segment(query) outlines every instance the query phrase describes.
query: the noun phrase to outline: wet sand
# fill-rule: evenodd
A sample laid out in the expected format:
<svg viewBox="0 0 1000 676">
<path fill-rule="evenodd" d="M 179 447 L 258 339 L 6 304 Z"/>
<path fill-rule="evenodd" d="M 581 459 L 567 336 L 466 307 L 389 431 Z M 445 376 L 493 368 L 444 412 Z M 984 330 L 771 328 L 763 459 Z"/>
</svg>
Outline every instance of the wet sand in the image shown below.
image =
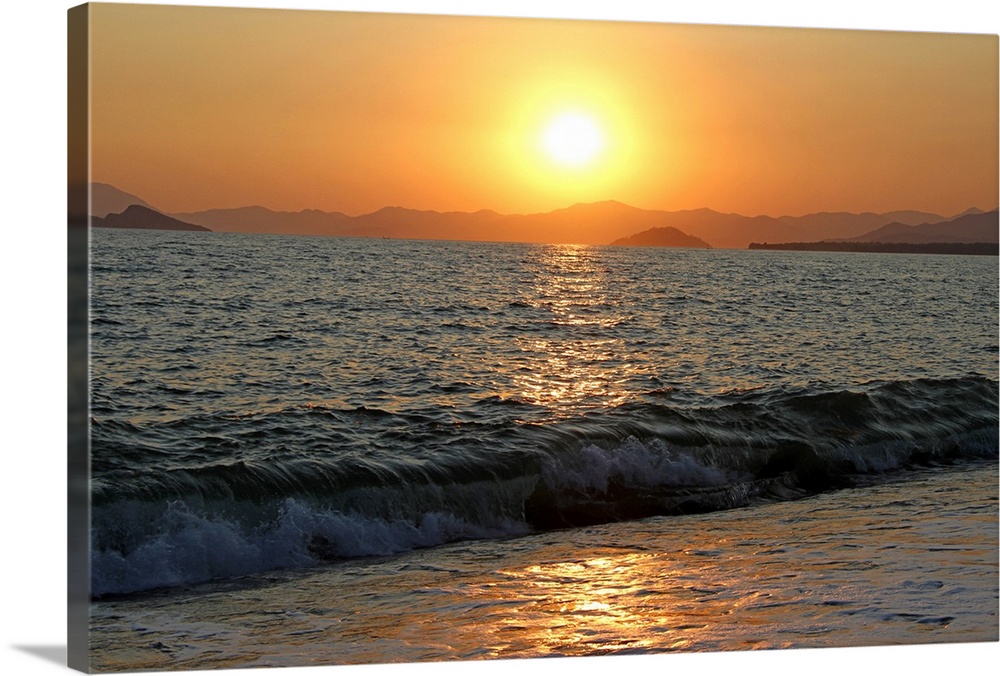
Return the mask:
<svg viewBox="0 0 1000 676">
<path fill-rule="evenodd" d="M 802 500 L 699 515 L 652 519 L 488 541 L 458 543 L 391 557 L 349 561 L 322 567 L 92 603 L 92 667 L 96 670 L 188 669 L 648 653 L 992 641 L 998 640 L 997 466 L 989 466 L 927 470 L 899 482 L 833 492 Z"/>
</svg>

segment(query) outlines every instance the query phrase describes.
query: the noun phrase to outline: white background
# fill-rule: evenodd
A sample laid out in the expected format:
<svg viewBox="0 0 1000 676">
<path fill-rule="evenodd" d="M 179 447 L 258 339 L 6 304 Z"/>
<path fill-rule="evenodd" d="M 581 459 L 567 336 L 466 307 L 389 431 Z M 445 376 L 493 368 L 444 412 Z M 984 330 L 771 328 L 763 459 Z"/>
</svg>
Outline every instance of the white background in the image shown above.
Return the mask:
<svg viewBox="0 0 1000 676">
<path fill-rule="evenodd" d="M 0 506 L 0 586 L 0 672 L 18 675 L 62 673 L 66 640 L 66 432 L 66 254 L 65 182 L 66 170 L 66 10 L 76 3 L 51 0 L 15 0 L 5 3 L 0 29 L 3 74 L 0 107 L 3 117 L 0 164 L 3 204 L 0 208 L 0 272 L 3 276 L 0 333 L 3 348 L 0 375 L 0 483 L 3 502 Z M 183 4 L 636 20 L 959 32 L 998 33 L 998 9 L 992 0 L 952 0 L 932 4 L 883 0 L 806 2 L 695 0 L 673 3 L 650 0 L 561 1 L 553 0 L 410 0 L 296 0 L 185 2 L 159 0 L 159 4 Z M 630 670 L 639 674 L 680 673 L 742 673 L 879 674 L 991 673 L 1000 661 L 1000 643 L 942 646 L 786 651 L 709 655 L 686 655 L 430 664 L 406 666 L 283 668 L 280 676 L 332 674 L 383 676 L 465 675 L 492 676 L 516 669 L 532 676 L 544 673 L 572 674 Z M 232 670 L 232 675 L 262 671 Z"/>
</svg>

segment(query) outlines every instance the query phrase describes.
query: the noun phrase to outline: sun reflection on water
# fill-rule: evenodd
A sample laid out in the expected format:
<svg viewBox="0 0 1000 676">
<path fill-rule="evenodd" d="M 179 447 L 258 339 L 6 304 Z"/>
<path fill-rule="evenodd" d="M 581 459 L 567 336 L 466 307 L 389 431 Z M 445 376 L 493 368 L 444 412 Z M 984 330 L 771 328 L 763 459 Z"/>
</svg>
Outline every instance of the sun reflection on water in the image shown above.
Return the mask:
<svg viewBox="0 0 1000 676">
<path fill-rule="evenodd" d="M 522 302 L 539 312 L 523 334 L 514 339 L 521 354 L 497 367 L 514 387 L 508 395 L 533 404 L 547 407 L 558 415 L 572 415 L 584 408 L 617 406 L 628 399 L 630 381 L 640 374 L 640 368 L 629 358 L 626 340 L 617 328 L 633 317 L 609 287 L 608 272 L 595 248 L 575 245 L 559 245 L 536 248 L 531 254 L 537 257 L 527 263 L 535 276 Z"/>
</svg>

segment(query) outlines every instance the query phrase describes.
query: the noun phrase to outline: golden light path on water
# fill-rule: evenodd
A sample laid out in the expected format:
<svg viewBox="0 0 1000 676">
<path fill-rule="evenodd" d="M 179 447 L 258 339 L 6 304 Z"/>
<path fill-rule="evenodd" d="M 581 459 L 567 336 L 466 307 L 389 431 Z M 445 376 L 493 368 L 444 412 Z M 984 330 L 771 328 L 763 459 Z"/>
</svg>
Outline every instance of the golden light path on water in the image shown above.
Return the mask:
<svg viewBox="0 0 1000 676">
<path fill-rule="evenodd" d="M 640 369 L 625 357 L 625 340 L 613 330 L 631 318 L 626 308 L 619 307 L 611 296 L 607 274 L 593 249 L 586 246 L 562 245 L 539 248 L 535 265 L 536 275 L 528 302 L 533 306 L 547 308 L 551 314 L 550 325 L 560 330 L 554 337 L 529 335 L 518 337 L 517 342 L 523 361 L 499 365 L 498 369 L 508 369 L 515 389 L 506 395 L 568 415 L 587 405 L 611 407 L 624 403 L 629 397 L 627 382 L 640 373 Z"/>
</svg>

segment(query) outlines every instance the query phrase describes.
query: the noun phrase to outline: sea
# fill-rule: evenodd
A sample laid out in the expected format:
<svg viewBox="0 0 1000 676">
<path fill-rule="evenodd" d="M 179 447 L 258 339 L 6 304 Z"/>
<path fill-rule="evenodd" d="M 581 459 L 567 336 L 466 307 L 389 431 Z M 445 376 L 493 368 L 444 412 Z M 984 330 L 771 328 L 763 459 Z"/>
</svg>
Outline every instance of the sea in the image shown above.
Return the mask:
<svg viewBox="0 0 1000 676">
<path fill-rule="evenodd" d="M 91 661 L 98 671 L 193 669 L 998 641 L 998 257 L 645 248 L 93 229 L 90 242 Z"/>
</svg>

